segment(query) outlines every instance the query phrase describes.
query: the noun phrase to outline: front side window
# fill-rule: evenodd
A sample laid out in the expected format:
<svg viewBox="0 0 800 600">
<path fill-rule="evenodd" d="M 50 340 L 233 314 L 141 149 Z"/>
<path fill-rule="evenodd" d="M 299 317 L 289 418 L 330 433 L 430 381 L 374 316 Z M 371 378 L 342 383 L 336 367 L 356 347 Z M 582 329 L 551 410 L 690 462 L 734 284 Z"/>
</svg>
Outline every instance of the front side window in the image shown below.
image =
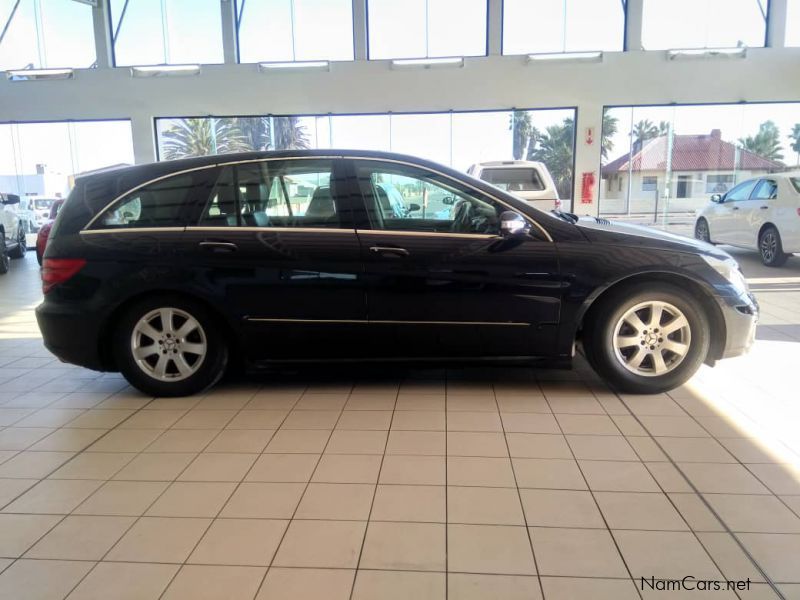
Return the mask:
<svg viewBox="0 0 800 600">
<path fill-rule="evenodd" d="M 356 166 L 358 180 L 364 197 L 372 229 L 442 233 L 468 233 L 493 235 L 499 233 L 499 216 L 503 208 L 490 199 L 463 188 L 444 176 L 416 168 L 364 161 Z"/>
<path fill-rule="evenodd" d="M 764 180 L 760 181 L 751 198 L 755 200 L 769 200 L 777 197 L 777 184 L 774 180 Z"/>
<path fill-rule="evenodd" d="M 725 202 L 748 200 L 758 180 L 753 179 L 742 183 L 733 188 L 729 193 L 725 195 Z"/>
<path fill-rule="evenodd" d="M 481 178 L 496 187 L 510 192 L 531 191 L 541 191 L 546 188 L 537 169 L 533 168 L 493 168 L 491 169 L 485 169 L 481 174 Z"/>
</svg>

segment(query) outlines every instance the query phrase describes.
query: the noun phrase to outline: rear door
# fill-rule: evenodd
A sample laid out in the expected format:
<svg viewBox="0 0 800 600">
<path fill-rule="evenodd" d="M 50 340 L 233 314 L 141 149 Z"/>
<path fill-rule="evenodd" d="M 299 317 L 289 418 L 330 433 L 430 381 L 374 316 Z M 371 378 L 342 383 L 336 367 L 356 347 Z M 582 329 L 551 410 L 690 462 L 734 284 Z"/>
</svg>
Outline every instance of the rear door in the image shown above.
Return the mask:
<svg viewBox="0 0 800 600">
<path fill-rule="evenodd" d="M 737 221 L 738 225 L 735 234 L 736 245 L 755 248 L 758 246 L 757 238 L 762 225 L 767 222 L 774 222 L 775 205 L 778 189 L 776 180 L 766 178 L 759 180 L 748 201 L 741 202 L 741 207 L 737 214 Z"/>
<path fill-rule="evenodd" d="M 366 306 L 359 246 L 346 197 L 339 192 L 344 186 L 340 160 L 326 158 L 289 159 L 251 161 L 223 166 L 213 191 L 192 226 L 187 227 L 185 242 L 195 264 L 200 266 L 200 276 L 210 280 L 228 309 L 241 324 L 246 352 L 251 360 L 280 359 L 298 360 L 330 357 L 349 358 L 363 355 L 365 351 L 361 341 L 366 332 Z"/>
</svg>

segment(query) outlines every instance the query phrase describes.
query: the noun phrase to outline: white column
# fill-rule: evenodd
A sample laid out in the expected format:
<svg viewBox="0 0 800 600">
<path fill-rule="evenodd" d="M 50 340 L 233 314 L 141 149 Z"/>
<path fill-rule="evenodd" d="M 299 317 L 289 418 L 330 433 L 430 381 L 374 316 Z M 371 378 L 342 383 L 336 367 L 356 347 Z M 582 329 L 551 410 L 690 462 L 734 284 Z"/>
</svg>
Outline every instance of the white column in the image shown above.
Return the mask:
<svg viewBox="0 0 800 600">
<path fill-rule="evenodd" d="M 503 4 L 503 0 L 489 0 L 488 5 L 488 55 L 500 55 L 502 52 L 502 32 Z"/>
<path fill-rule="evenodd" d="M 222 32 L 223 54 L 225 64 L 233 64 L 237 63 L 238 57 L 238 42 L 236 22 L 236 2 L 233 0 L 221 0 L 221 20 Z"/>
<path fill-rule="evenodd" d="M 156 162 L 155 141 L 154 137 L 155 133 L 154 122 L 151 116 L 142 114 L 133 114 L 131 118 L 132 139 L 134 154 L 134 160 L 136 164 L 142 164 Z"/>
<path fill-rule="evenodd" d="M 354 59 L 357 61 L 363 61 L 368 59 L 368 39 L 367 16 L 367 0 L 352 0 L 354 50 Z"/>
<path fill-rule="evenodd" d="M 600 171 L 602 126 L 603 106 L 596 104 L 579 104 L 577 111 L 575 154 L 575 168 L 572 212 L 581 215 L 599 215 L 599 193 L 601 184 Z M 594 192 L 590 203 L 583 204 L 582 199 L 582 185 L 584 173 L 592 173 L 594 177 Z M 565 206 L 564 210 L 569 210 L 569 206 Z M 589 140 L 591 132 L 591 144 Z"/>
<path fill-rule="evenodd" d="M 108 68 L 113 67 L 112 49 L 111 26 L 109 16 L 109 8 L 108 4 L 109 0 L 97 0 L 96 4 L 92 9 L 94 39 L 95 43 L 97 68 Z"/>
<path fill-rule="evenodd" d="M 625 35 L 625 50 L 635 51 L 643 49 L 642 42 L 643 6 L 645 0 L 627 0 Z"/>
<path fill-rule="evenodd" d="M 769 0 L 767 18 L 767 25 L 766 46 L 776 48 L 780 48 L 785 47 L 786 30 L 787 22 L 787 0 Z"/>
</svg>

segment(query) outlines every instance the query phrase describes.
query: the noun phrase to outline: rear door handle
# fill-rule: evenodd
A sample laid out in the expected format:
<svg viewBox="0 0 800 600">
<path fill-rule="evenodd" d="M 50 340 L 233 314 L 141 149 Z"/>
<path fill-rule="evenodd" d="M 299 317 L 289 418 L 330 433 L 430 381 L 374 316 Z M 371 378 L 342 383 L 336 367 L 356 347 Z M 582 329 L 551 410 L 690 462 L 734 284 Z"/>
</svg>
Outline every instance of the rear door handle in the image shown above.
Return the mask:
<svg viewBox="0 0 800 600">
<path fill-rule="evenodd" d="M 770 207 L 766 206 L 761 206 L 760 209 L 762 210 L 766 210 Z"/>
<path fill-rule="evenodd" d="M 234 243 L 221 241 L 199 241 L 199 247 L 204 250 L 212 252 L 233 252 L 238 250 L 238 246 Z"/>
<path fill-rule="evenodd" d="M 406 257 L 410 256 L 410 252 L 403 248 L 397 247 L 393 247 L 373 246 L 369 248 L 370 252 L 381 255 L 387 254 L 400 256 L 402 257 Z"/>
<path fill-rule="evenodd" d="M 731 210 L 735 211 L 739 210 L 739 207 L 735 206 L 731 208 L 733 209 Z"/>
</svg>

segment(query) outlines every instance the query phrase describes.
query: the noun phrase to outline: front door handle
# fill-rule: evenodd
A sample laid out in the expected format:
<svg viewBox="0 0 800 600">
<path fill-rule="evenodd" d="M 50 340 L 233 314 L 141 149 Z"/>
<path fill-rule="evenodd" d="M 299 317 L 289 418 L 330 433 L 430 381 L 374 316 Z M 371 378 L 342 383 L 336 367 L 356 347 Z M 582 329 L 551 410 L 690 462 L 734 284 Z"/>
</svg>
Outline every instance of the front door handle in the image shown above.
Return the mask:
<svg viewBox="0 0 800 600">
<path fill-rule="evenodd" d="M 386 254 L 399 256 L 406 257 L 410 256 L 410 252 L 403 248 L 397 247 L 393 247 L 373 246 L 369 248 L 370 252 L 377 254 L 382 255 Z"/>
<path fill-rule="evenodd" d="M 733 209 L 731 210 L 735 211 L 739 210 L 739 207 L 737 206 L 735 206 L 731 208 Z"/>
<path fill-rule="evenodd" d="M 766 206 L 760 206 L 760 209 L 762 210 L 766 210 L 770 207 Z"/>
<path fill-rule="evenodd" d="M 204 250 L 212 252 L 233 252 L 239 249 L 235 243 L 220 241 L 203 241 L 199 243 L 199 247 Z"/>
</svg>

